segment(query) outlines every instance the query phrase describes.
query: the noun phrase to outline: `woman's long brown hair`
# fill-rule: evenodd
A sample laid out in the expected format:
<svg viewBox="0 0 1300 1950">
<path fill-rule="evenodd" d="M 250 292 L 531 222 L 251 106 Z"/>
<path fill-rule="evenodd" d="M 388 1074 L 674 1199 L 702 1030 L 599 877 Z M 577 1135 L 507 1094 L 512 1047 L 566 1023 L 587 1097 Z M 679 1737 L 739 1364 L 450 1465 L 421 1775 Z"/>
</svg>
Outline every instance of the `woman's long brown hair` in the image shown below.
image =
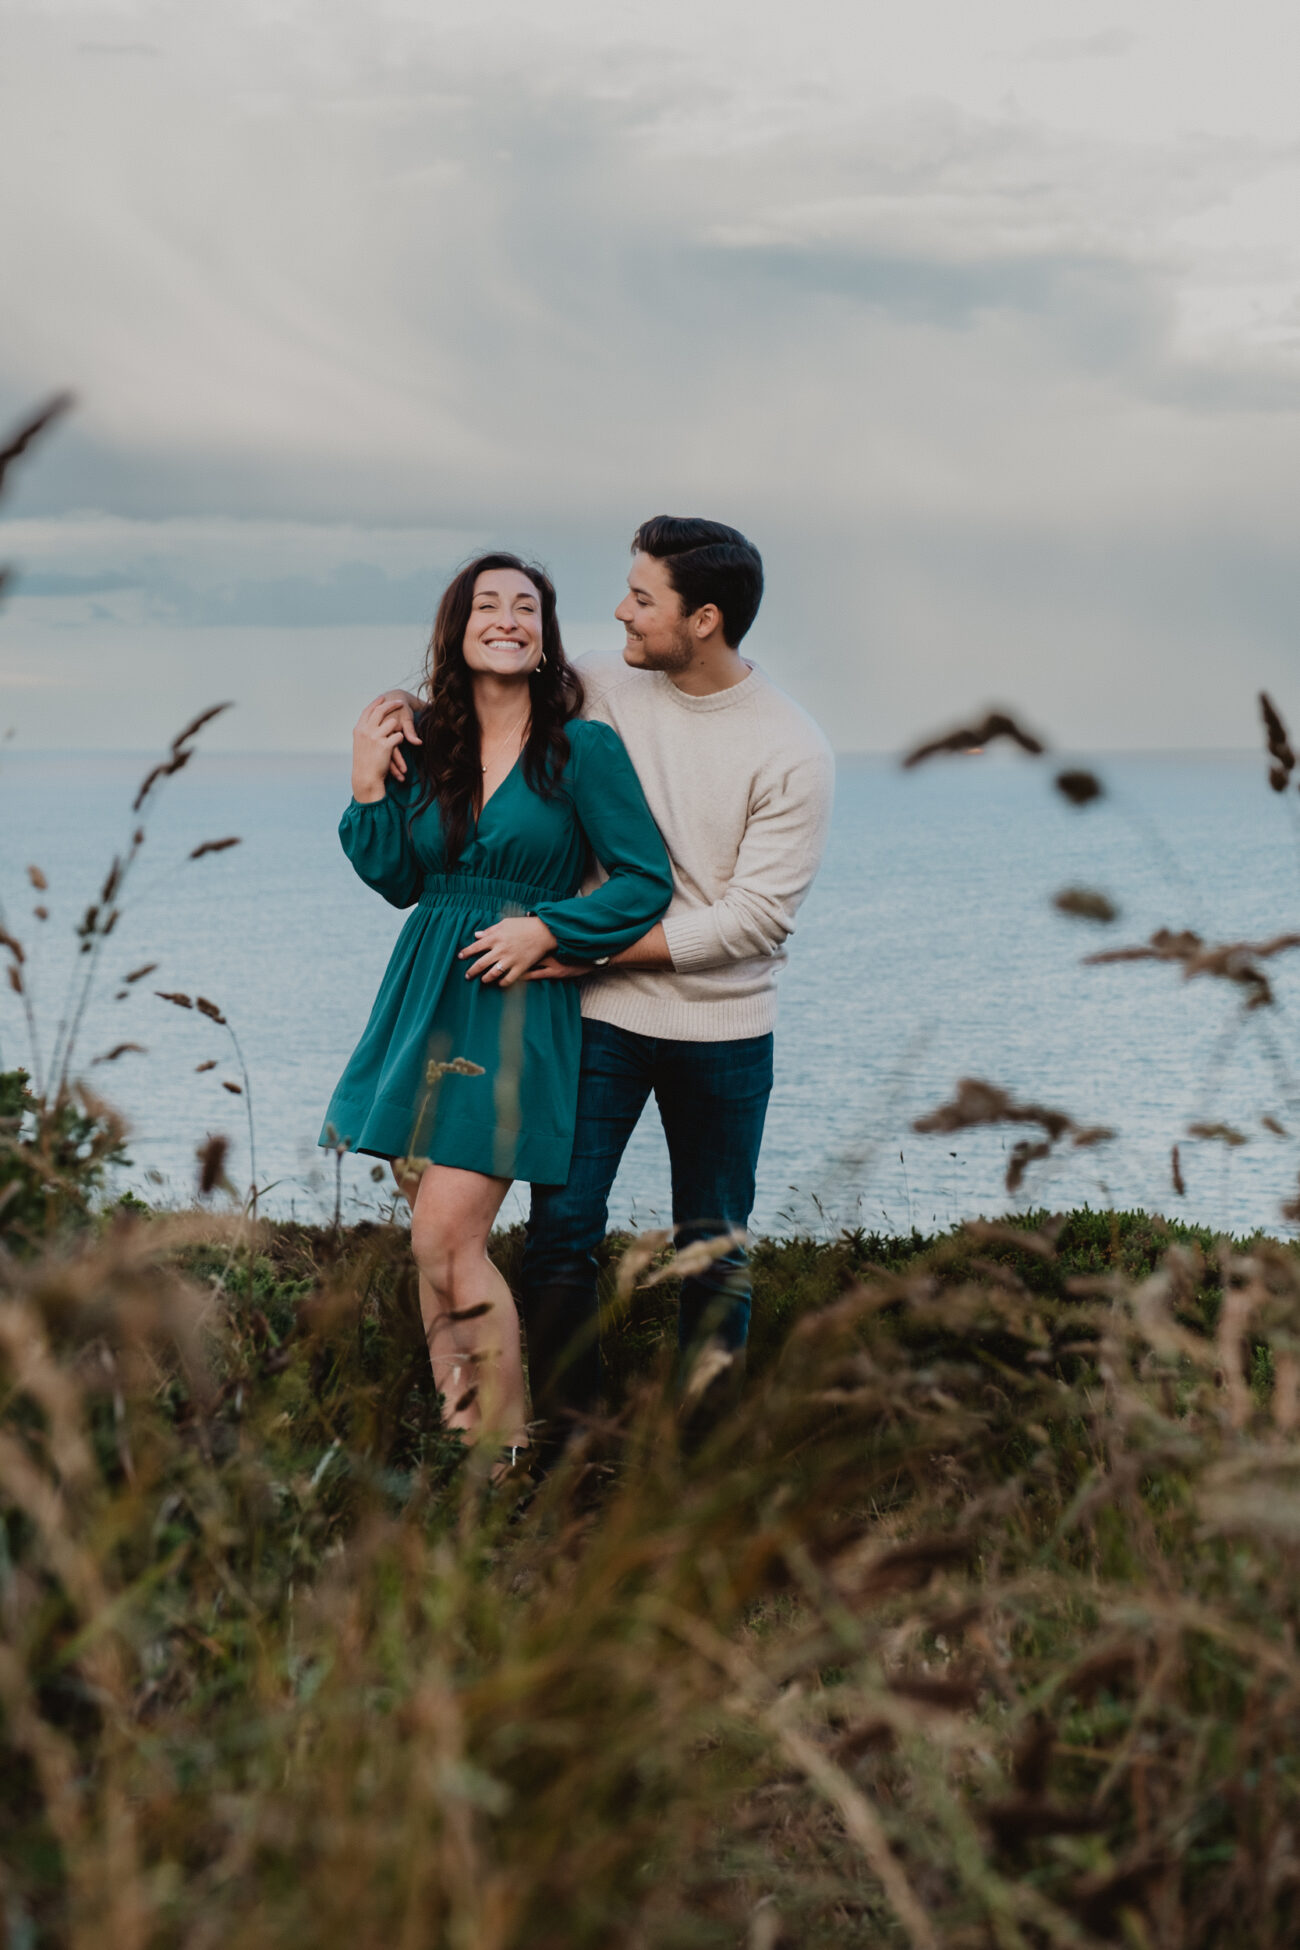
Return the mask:
<svg viewBox="0 0 1300 1950">
<path fill-rule="evenodd" d="M 543 570 L 506 551 L 482 555 L 459 571 L 448 585 L 439 604 L 428 649 L 423 691 L 427 701 L 415 720 L 422 743 L 410 753 L 423 787 L 412 816 L 436 799 L 442 816 L 444 853 L 448 871 L 457 867 L 467 842 L 482 783 L 480 729 L 473 696 L 473 675 L 465 662 L 463 648 L 477 577 L 487 571 L 508 567 L 524 575 L 539 592 L 543 661 L 527 680 L 532 718 L 522 760 L 528 785 L 548 797 L 556 790 L 570 753 L 565 727 L 583 706 L 583 682 L 565 657 L 558 621 L 555 589 Z"/>
</svg>

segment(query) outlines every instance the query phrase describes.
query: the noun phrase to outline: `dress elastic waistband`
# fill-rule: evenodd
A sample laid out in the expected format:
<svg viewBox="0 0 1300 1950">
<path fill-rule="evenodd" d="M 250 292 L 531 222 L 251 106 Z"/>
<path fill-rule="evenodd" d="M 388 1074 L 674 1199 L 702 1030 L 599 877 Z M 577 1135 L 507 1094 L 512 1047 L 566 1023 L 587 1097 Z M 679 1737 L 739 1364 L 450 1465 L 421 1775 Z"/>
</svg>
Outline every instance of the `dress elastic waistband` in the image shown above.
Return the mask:
<svg viewBox="0 0 1300 1950">
<path fill-rule="evenodd" d="M 554 889 L 488 877 L 458 874 L 427 874 L 418 904 L 423 907 L 461 906 L 471 908 L 507 908 L 525 912 L 544 902 L 563 897 Z"/>
</svg>

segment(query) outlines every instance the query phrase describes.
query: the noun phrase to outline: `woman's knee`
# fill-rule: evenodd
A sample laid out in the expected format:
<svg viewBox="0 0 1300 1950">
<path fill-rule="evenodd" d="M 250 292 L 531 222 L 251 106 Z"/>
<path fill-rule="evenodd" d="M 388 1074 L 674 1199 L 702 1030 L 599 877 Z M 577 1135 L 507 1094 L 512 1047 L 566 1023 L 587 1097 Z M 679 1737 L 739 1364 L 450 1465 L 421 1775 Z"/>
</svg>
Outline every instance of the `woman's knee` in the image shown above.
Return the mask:
<svg viewBox="0 0 1300 1950">
<path fill-rule="evenodd" d="M 468 1274 L 481 1267 L 487 1245 L 478 1227 L 469 1228 L 456 1223 L 454 1215 L 444 1214 L 435 1207 L 426 1210 L 418 1209 L 413 1216 L 411 1232 L 413 1253 L 420 1272 L 437 1290 L 451 1291 Z"/>
<path fill-rule="evenodd" d="M 438 1210 L 418 1205 L 412 1215 L 411 1234 L 412 1251 L 421 1274 L 437 1288 L 447 1284 L 452 1274 L 456 1257 L 456 1243 L 454 1233 Z"/>
</svg>

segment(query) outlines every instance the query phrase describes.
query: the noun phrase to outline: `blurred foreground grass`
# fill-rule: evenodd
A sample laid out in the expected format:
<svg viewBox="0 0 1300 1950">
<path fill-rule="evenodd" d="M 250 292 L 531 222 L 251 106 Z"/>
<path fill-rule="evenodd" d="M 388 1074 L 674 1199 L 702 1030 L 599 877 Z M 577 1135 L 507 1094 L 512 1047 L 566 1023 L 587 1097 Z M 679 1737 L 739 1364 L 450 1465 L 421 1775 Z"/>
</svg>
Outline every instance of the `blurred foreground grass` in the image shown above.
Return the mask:
<svg viewBox="0 0 1300 1950">
<path fill-rule="evenodd" d="M 1267 1238 L 1231 1243 L 1135 1214 L 1034 1215 L 943 1236 L 759 1243 L 749 1384 L 739 1407 L 704 1443 L 680 1441 L 671 1395 L 673 1282 L 618 1291 L 623 1240 L 608 1242 L 610 1410 L 526 1506 L 442 1437 L 404 1234 L 393 1228 L 314 1229 L 100 1204 L 122 1126 L 83 1084 L 76 1039 L 159 786 L 183 770 L 217 705 L 190 722 L 140 784 L 127 841 L 78 927 L 80 973 L 35 1095 L 21 1072 L 0 1074 L 0 1945 L 6 1950 L 765 1950 L 870 1945 L 1271 1950 L 1300 1941 L 1300 1257 Z M 1010 1152 L 1009 1191 L 1057 1142 L 1094 1143 L 1106 1134 L 970 1078 L 919 1129 L 1004 1122 L 1031 1131 Z M 1214 944 L 1168 929 L 1096 960 L 1165 962 L 1237 986 L 1247 1012 L 1272 1005 L 1261 963 L 1298 939 Z M 908 763 L 1004 737 L 1041 756 L 1043 745 L 997 714 L 914 749 Z M 24 947 L 0 914 L 7 978 L 39 1049 Z M 1275 707 L 1262 698 L 1274 793 L 1287 791 L 1297 762 Z M 253 1138 L 251 1097 L 234 1030 L 210 999 L 158 992 L 229 1031 Z M 0 479 L 64 406 L 45 405 L 0 450 Z M 1103 925 L 1116 910 L 1097 890 L 1066 888 L 1057 907 Z M 1076 808 L 1104 796 L 1093 773 L 1067 768 L 1053 783 Z M 208 1142 L 200 1184 L 221 1186 L 225 1143 Z M 521 1241 L 496 1242 L 509 1276 Z"/>
<path fill-rule="evenodd" d="M 1234 1246 L 1136 1215 L 1038 1216 L 942 1237 L 759 1244 L 753 1357 L 743 1406 L 703 1447 L 684 1455 L 666 1386 L 672 1282 L 641 1290 L 607 1326 L 612 1416 L 523 1509 L 440 1436 L 403 1233 L 373 1226 L 337 1232 L 122 1208 L 97 1218 L 75 1202 L 43 1237 L 12 1228 L 0 1264 L 0 1791 L 5 1945 L 351 1950 L 820 1945 L 1278 1945 L 1293 1942 L 1300 1895 L 1300 1445 L 1300 1262 L 1267 1240 Z M 507 1273 L 521 1242 L 498 1241 Z"/>
</svg>

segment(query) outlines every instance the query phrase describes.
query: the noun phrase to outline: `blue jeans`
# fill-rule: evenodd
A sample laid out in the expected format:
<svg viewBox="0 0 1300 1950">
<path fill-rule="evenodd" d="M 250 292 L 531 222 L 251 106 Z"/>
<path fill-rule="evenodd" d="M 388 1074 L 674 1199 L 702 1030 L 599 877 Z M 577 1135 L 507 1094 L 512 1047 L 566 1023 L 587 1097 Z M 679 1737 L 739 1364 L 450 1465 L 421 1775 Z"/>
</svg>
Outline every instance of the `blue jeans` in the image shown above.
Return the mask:
<svg viewBox="0 0 1300 1950">
<path fill-rule="evenodd" d="M 528 1335 L 530 1376 L 538 1414 L 594 1409 L 600 1395 L 596 1250 L 606 1233 L 609 1196 L 625 1147 L 652 1091 L 659 1110 L 670 1156 L 674 1236 L 677 1247 L 747 1225 L 753 1202 L 756 1168 L 773 1073 L 773 1036 L 700 1042 L 644 1036 L 598 1020 L 585 1019 L 573 1158 L 565 1186 L 533 1186 L 523 1266 L 521 1307 Z M 751 1292 L 747 1255 L 739 1245 L 707 1269 L 682 1281 L 678 1342 L 684 1353 L 707 1336 L 717 1336 L 729 1350 L 744 1348 L 748 1332 Z"/>
</svg>

